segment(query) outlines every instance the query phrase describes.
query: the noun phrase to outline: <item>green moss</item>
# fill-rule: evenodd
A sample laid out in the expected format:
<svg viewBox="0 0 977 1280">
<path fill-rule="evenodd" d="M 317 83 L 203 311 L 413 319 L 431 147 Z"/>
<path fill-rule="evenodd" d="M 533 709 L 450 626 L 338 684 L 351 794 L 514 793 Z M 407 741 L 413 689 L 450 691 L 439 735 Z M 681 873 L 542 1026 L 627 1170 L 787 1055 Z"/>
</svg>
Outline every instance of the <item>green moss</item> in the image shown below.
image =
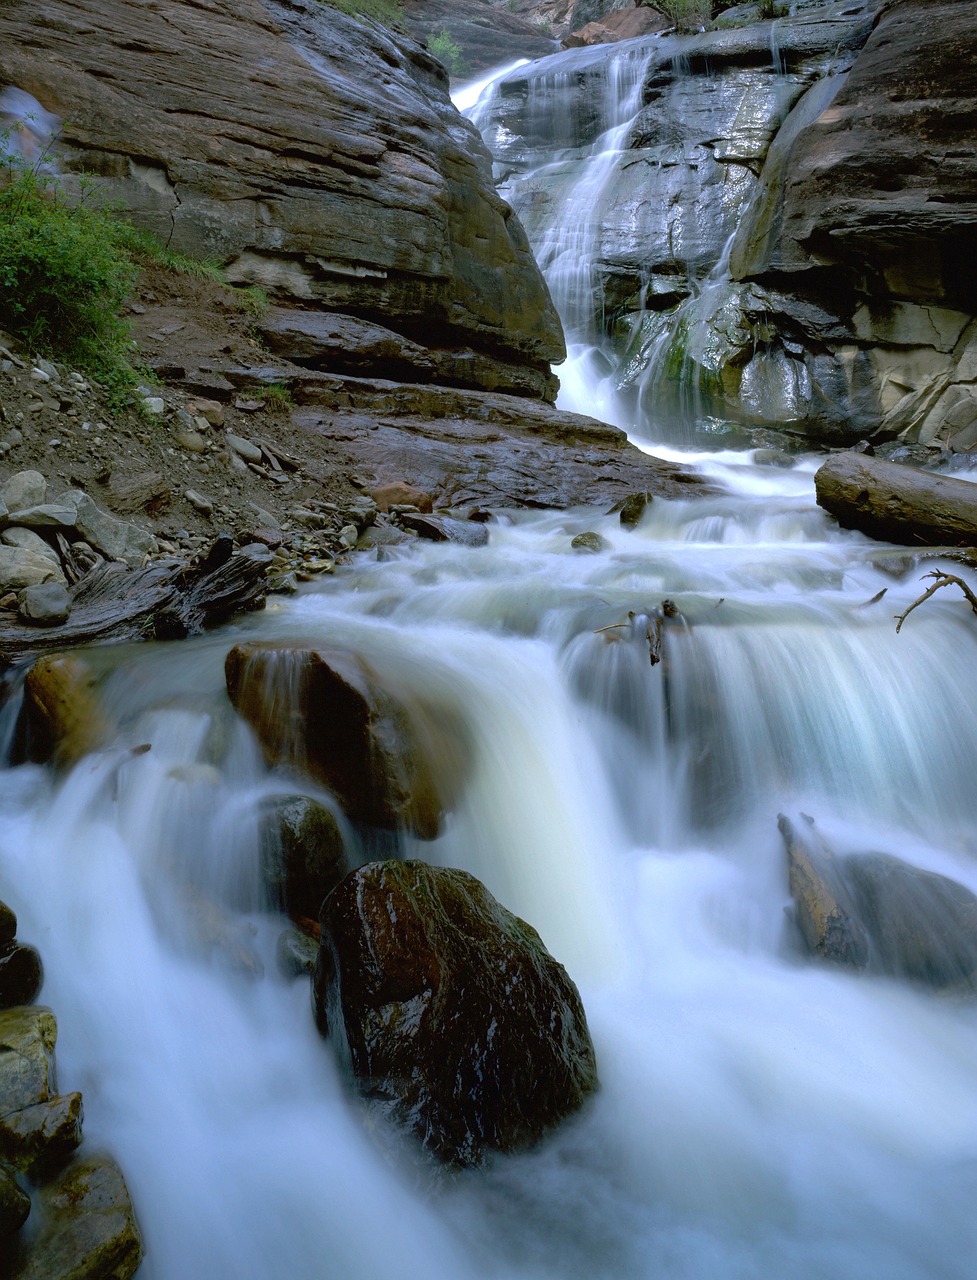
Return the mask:
<svg viewBox="0 0 977 1280">
<path fill-rule="evenodd" d="M 401 5 L 395 0 L 323 0 L 323 2 L 353 17 L 366 17 L 388 26 L 396 25 L 402 18 Z"/>
</svg>

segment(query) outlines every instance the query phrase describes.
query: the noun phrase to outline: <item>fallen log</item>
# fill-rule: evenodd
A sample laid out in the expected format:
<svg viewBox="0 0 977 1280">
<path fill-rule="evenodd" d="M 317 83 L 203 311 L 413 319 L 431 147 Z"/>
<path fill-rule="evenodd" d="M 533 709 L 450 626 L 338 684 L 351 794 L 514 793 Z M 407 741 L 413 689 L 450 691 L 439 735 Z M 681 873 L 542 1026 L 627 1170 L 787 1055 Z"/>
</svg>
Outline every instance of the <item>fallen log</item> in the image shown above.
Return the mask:
<svg viewBox="0 0 977 1280">
<path fill-rule="evenodd" d="M 873 538 L 913 546 L 977 546 L 977 484 L 876 459 L 852 452 L 832 456 L 815 474 L 817 502 L 844 527 L 858 530 Z"/>
<path fill-rule="evenodd" d="M 0 613 L 0 671 L 27 658 L 80 645 L 146 639 L 175 639 L 197 634 L 228 619 L 235 613 L 262 608 L 265 600 L 265 572 L 271 556 L 266 547 L 256 545 L 235 552 L 216 564 L 211 556 L 196 565 L 178 559 L 157 562 L 134 570 L 119 562 L 102 563 L 79 580 L 71 590 L 71 613 L 64 624 L 43 629 L 22 623 L 15 612 Z"/>
</svg>

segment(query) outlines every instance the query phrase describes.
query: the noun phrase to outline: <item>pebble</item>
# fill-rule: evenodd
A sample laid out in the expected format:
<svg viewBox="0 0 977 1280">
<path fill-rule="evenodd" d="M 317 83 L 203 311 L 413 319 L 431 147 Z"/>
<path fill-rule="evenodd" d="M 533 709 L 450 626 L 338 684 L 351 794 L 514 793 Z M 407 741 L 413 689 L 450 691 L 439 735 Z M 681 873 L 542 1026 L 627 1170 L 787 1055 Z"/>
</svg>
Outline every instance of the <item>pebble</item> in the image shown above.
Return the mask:
<svg viewBox="0 0 977 1280">
<path fill-rule="evenodd" d="M 214 503 L 210 500 L 202 495 L 191 489 L 184 490 L 184 498 L 201 514 L 207 516 L 212 515 L 214 508 Z"/>
<path fill-rule="evenodd" d="M 166 407 L 165 402 L 161 397 L 155 396 L 150 396 L 143 399 L 143 407 L 147 412 L 158 416 L 164 414 Z"/>
<path fill-rule="evenodd" d="M 259 463 L 262 459 L 261 449 L 249 441 L 228 431 L 225 436 L 226 443 L 234 452 L 247 461 Z"/>
</svg>

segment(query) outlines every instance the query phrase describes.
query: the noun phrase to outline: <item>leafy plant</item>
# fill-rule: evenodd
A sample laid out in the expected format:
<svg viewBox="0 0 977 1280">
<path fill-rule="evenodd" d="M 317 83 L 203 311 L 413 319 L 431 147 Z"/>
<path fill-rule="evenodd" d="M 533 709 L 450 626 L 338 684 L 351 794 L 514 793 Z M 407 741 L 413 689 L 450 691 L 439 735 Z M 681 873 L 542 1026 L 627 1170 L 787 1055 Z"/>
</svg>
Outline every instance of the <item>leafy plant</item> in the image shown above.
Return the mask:
<svg viewBox="0 0 977 1280">
<path fill-rule="evenodd" d="M 324 0 L 335 8 L 353 17 L 367 17 L 388 26 L 396 24 L 402 17 L 401 4 L 396 0 Z"/>
<path fill-rule="evenodd" d="M 80 201 L 69 201 L 57 179 L 44 172 L 40 162 L 30 166 L 1 147 L 3 154 L 0 166 L 0 323 L 35 350 L 70 362 L 121 395 L 136 380 L 129 361 L 131 349 L 129 326 L 118 314 L 134 283 L 136 270 L 124 242 L 123 226 L 96 205 L 90 186 L 83 184 Z"/>
<path fill-rule="evenodd" d="M 446 29 L 442 28 L 440 32 L 428 40 L 428 50 L 445 68 L 451 77 L 458 77 L 467 73 L 468 67 L 463 57 L 461 48 L 452 38 Z"/>
<path fill-rule="evenodd" d="M 710 23 L 712 18 L 712 0 L 654 0 L 653 7 L 673 22 L 677 30 L 695 30 Z"/>
</svg>

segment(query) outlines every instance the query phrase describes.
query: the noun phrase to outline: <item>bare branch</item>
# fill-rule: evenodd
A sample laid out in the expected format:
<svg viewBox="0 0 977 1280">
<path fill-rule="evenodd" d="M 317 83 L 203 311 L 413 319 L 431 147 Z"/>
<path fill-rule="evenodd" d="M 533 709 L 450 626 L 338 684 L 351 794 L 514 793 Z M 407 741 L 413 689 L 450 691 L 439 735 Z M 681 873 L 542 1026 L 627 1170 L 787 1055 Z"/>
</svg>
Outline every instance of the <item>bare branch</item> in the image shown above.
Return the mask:
<svg viewBox="0 0 977 1280">
<path fill-rule="evenodd" d="M 898 634 L 904 622 L 911 612 L 942 588 L 951 585 L 955 585 L 960 588 L 970 605 L 973 612 L 977 615 L 977 596 L 965 582 L 957 576 L 940 571 L 934 570 L 923 577 L 935 579 L 934 583 L 897 618 L 896 634 Z"/>
</svg>

